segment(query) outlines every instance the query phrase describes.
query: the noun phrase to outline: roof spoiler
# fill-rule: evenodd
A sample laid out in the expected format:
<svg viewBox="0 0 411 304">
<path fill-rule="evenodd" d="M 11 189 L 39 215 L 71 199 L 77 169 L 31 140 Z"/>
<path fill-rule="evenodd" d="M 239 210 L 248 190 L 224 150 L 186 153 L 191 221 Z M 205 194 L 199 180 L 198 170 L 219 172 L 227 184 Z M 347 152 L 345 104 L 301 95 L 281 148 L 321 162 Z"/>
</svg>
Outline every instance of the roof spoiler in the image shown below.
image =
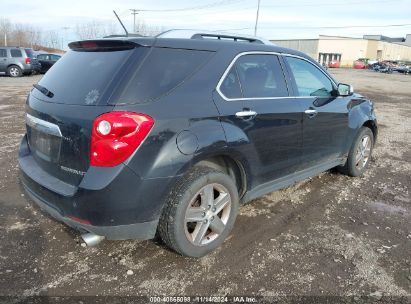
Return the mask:
<svg viewBox="0 0 411 304">
<path fill-rule="evenodd" d="M 116 51 L 129 50 L 140 46 L 140 44 L 127 40 L 121 40 L 105 39 L 103 40 L 93 40 L 77 41 L 69 43 L 68 45 L 70 49 L 75 51 L 92 52 L 105 52 Z"/>
</svg>

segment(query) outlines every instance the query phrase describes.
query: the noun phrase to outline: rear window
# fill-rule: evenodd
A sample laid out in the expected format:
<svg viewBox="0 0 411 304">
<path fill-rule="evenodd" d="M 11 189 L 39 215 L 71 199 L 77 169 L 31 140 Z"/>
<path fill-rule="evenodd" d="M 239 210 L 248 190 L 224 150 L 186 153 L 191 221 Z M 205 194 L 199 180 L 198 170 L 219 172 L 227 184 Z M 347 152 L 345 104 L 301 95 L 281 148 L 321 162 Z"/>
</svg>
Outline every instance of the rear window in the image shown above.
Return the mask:
<svg viewBox="0 0 411 304">
<path fill-rule="evenodd" d="M 35 57 L 33 52 L 32 49 L 25 49 L 25 50 L 27 57 L 34 58 Z"/>
<path fill-rule="evenodd" d="M 69 50 L 61 59 L 60 58 L 38 83 L 54 94 L 52 98 L 47 97 L 36 90 L 32 92 L 39 98 L 50 102 L 81 105 L 98 105 L 106 91 L 110 90 L 109 86 L 122 66 L 130 56 L 132 50 L 117 51 L 109 52 L 86 52 Z"/>
<path fill-rule="evenodd" d="M 184 49 L 158 48 L 153 48 L 146 58 L 131 74 L 130 80 L 125 83 L 117 102 L 119 104 L 142 103 L 151 101 L 160 97 L 168 93 L 183 82 L 195 72 L 203 64 L 210 58 L 213 53 L 209 51 L 190 50 Z"/>
</svg>

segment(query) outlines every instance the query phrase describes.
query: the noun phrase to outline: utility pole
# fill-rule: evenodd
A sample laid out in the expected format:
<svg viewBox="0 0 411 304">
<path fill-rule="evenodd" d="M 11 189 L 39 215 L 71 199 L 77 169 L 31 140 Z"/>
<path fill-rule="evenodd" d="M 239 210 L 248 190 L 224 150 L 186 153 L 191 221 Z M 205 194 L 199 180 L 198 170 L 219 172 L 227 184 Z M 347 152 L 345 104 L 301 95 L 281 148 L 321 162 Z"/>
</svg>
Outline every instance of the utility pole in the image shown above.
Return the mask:
<svg viewBox="0 0 411 304">
<path fill-rule="evenodd" d="M 254 36 L 258 35 L 257 34 L 258 19 L 259 17 L 260 4 L 260 0 L 258 0 L 258 3 L 256 15 L 256 19 L 254 31 Z"/>
<path fill-rule="evenodd" d="M 139 10 L 135 9 L 131 9 L 129 10 L 133 13 L 131 13 L 133 16 L 133 32 L 136 33 L 136 15 L 138 14 Z"/>
<path fill-rule="evenodd" d="M 65 45 L 65 41 L 67 41 L 67 30 L 68 30 L 71 28 L 66 26 L 61 28 L 63 31 L 63 35 L 61 39 L 62 40 L 61 43 L 61 49 L 64 50 Z"/>
<path fill-rule="evenodd" d="M 33 31 L 29 31 L 30 35 L 30 45 L 33 50 L 33 46 L 34 32 Z"/>
<path fill-rule="evenodd" d="M 7 33 L 5 33 L 4 36 L 4 41 L 6 47 L 7 45 Z"/>
</svg>

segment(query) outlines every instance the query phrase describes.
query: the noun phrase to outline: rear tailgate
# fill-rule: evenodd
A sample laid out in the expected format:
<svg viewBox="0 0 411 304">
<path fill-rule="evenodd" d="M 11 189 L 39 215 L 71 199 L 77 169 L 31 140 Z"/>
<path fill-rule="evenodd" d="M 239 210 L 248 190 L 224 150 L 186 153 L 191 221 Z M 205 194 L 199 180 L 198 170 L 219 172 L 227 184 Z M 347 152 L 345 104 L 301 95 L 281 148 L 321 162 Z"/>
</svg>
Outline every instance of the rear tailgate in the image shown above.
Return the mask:
<svg viewBox="0 0 411 304">
<path fill-rule="evenodd" d="M 81 181 L 89 166 L 90 138 L 93 119 L 103 113 L 108 112 L 113 108 L 110 106 L 97 106 L 89 107 L 74 105 L 70 106 L 59 104 L 46 103 L 31 96 L 28 101 L 26 119 L 27 139 L 30 155 L 39 167 L 46 172 L 54 177 L 71 185 L 77 186 Z"/>
<path fill-rule="evenodd" d="M 90 145 L 92 124 L 96 117 L 112 110 L 113 106 L 109 105 L 109 101 L 117 86 L 124 72 L 122 67 L 126 67 L 129 60 L 144 55 L 147 48 L 142 47 L 138 51 L 139 45 L 118 41 L 102 42 L 103 47 L 99 47 L 98 42 L 86 42 L 82 48 L 81 43 L 74 44 L 74 49 L 66 53 L 39 82 L 29 95 L 26 107 L 27 145 L 29 153 L 25 157 L 26 165 L 30 159 L 30 168 L 37 168 L 43 175 L 76 187 L 81 181 L 90 164 Z M 30 175 L 30 171 L 25 174 Z"/>
<path fill-rule="evenodd" d="M 30 62 L 36 64 L 38 64 L 39 63 L 32 49 L 28 48 L 26 48 L 24 49 L 26 54 L 29 59 L 30 57 Z"/>
</svg>

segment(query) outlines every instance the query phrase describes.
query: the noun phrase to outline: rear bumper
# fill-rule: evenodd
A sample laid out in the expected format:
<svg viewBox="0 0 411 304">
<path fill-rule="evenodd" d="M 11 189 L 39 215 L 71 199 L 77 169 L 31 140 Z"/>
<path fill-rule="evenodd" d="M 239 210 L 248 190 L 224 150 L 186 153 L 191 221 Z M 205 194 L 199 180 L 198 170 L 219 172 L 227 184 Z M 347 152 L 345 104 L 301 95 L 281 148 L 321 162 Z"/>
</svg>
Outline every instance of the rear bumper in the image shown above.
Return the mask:
<svg viewBox="0 0 411 304">
<path fill-rule="evenodd" d="M 39 72 L 41 70 L 41 66 L 38 62 L 38 64 L 23 64 L 23 72 L 33 72 L 31 71 Z"/>
<path fill-rule="evenodd" d="M 55 219 L 66 224 L 68 226 L 81 232 L 89 232 L 105 237 L 110 240 L 123 240 L 130 239 L 145 240 L 154 238 L 157 228 L 158 220 L 127 225 L 109 226 L 96 226 L 80 223 L 68 217 L 63 216 L 60 212 L 47 202 L 46 202 L 22 182 L 24 188 L 26 193 L 37 206 Z"/>
<path fill-rule="evenodd" d="M 42 209 L 58 220 L 77 230 L 91 232 L 113 240 L 128 239 L 152 239 L 155 234 L 162 207 L 172 183 L 172 178 L 142 179 L 124 164 L 111 168 L 90 167 L 78 186 L 68 184 L 59 180 L 42 169 L 31 154 L 27 145 L 26 137 L 24 137 L 20 146 L 19 155 L 20 179 L 29 197 Z"/>
</svg>

